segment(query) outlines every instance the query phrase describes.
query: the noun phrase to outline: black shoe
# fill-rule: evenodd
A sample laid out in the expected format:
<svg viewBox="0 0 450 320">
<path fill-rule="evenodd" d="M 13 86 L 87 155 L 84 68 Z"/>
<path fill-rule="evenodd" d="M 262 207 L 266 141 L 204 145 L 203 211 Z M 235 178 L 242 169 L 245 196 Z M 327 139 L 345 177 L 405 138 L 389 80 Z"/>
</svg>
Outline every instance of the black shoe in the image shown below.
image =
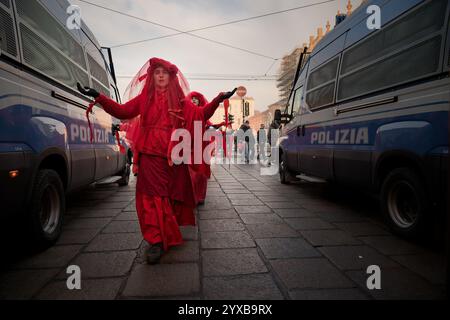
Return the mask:
<svg viewBox="0 0 450 320">
<path fill-rule="evenodd" d="M 152 265 L 158 263 L 161 257 L 164 252 L 162 243 L 156 243 L 158 244 L 151 245 L 148 250 L 146 254 L 147 259 L 147 263 Z"/>
</svg>

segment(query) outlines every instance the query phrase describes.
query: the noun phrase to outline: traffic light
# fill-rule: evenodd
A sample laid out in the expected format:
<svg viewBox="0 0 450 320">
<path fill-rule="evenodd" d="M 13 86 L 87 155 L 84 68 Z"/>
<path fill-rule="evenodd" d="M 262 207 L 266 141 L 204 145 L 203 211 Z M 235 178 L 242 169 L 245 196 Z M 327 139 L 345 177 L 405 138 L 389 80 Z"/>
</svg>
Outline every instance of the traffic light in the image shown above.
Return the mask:
<svg viewBox="0 0 450 320">
<path fill-rule="evenodd" d="M 245 102 L 245 106 L 244 111 L 245 109 L 244 113 L 244 117 L 248 117 L 250 114 L 250 109 L 249 102 Z"/>
<path fill-rule="evenodd" d="M 234 115 L 230 114 L 228 116 L 229 124 L 233 124 L 234 122 Z"/>
</svg>

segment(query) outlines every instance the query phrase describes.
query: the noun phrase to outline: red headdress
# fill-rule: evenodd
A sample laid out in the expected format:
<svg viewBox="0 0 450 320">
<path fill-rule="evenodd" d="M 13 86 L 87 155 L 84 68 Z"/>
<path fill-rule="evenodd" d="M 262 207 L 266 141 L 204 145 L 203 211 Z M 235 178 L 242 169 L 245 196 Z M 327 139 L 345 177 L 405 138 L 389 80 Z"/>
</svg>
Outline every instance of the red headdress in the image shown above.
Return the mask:
<svg viewBox="0 0 450 320">
<path fill-rule="evenodd" d="M 202 107 L 208 104 L 208 102 L 206 98 L 201 93 L 194 91 L 192 91 L 188 96 L 187 94 L 186 100 L 191 101 L 194 97 L 198 99 L 199 101 L 199 107 Z"/>
<path fill-rule="evenodd" d="M 165 60 L 158 58 L 151 58 L 139 71 L 130 82 L 124 94 L 124 102 L 131 100 L 141 94 L 146 94 L 142 98 L 141 110 L 140 115 L 133 119 L 129 120 L 123 121 L 121 126 L 121 130 L 126 132 L 125 138 L 130 145 L 133 152 L 136 152 L 134 143 L 139 139 L 141 121 L 155 97 L 156 88 L 154 81 L 153 74 L 156 68 L 161 67 L 167 70 L 170 75 L 170 80 L 167 89 L 167 96 L 169 112 L 173 117 L 173 121 L 177 121 L 177 119 L 182 119 L 181 112 L 182 101 L 189 92 L 189 86 L 186 79 L 175 65 Z"/>
</svg>

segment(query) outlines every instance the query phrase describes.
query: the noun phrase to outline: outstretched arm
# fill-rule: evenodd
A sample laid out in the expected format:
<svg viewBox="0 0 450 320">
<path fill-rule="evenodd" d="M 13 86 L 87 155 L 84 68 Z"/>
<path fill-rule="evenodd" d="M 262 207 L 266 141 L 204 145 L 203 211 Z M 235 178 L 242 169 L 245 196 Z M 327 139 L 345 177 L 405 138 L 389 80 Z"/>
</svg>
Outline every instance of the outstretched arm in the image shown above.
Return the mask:
<svg viewBox="0 0 450 320">
<path fill-rule="evenodd" d="M 94 98 L 96 103 L 100 104 L 106 112 L 115 117 L 122 120 L 129 119 L 136 117 L 139 113 L 139 104 L 140 96 L 138 96 L 133 99 L 122 105 L 109 98 L 93 89 L 88 87 L 84 87 L 77 83 L 78 90 L 83 94 Z"/>
<path fill-rule="evenodd" d="M 139 105 L 140 95 L 122 105 L 109 98 L 102 94 L 95 100 L 103 107 L 106 112 L 114 117 L 122 120 L 131 119 L 139 115 L 140 110 Z"/>
<path fill-rule="evenodd" d="M 237 89 L 236 87 L 233 91 L 224 93 L 221 93 L 208 104 L 202 108 L 203 112 L 203 117 L 204 121 L 205 121 L 211 118 L 216 110 L 220 104 L 222 102 L 227 99 L 228 99 L 233 96 Z"/>
</svg>

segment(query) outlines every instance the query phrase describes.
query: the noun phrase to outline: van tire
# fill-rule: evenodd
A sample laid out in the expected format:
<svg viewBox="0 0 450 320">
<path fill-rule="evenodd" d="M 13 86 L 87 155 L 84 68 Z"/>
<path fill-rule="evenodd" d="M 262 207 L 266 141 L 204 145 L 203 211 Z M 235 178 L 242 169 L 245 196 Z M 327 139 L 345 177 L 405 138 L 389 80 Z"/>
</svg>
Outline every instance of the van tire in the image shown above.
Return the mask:
<svg viewBox="0 0 450 320">
<path fill-rule="evenodd" d="M 286 154 L 282 153 L 280 158 L 279 171 L 280 178 L 281 184 L 285 184 L 286 185 L 290 184 L 290 183 L 292 179 L 286 166 L 286 162 L 285 155 Z"/>
<path fill-rule="evenodd" d="M 429 227 L 430 217 L 430 202 L 422 179 L 412 170 L 408 168 L 398 168 L 391 171 L 384 180 L 381 189 L 381 197 L 380 197 L 382 212 L 390 228 L 397 234 L 405 238 L 412 239 L 418 239 L 425 235 Z"/>
<path fill-rule="evenodd" d="M 122 187 L 124 186 L 128 186 L 129 185 L 130 173 L 131 172 L 130 168 L 130 164 L 127 163 L 125 167 L 121 173 L 122 174 L 120 174 L 122 178 L 121 179 L 117 181 L 118 185 Z"/>
<path fill-rule="evenodd" d="M 38 171 L 34 183 L 31 198 L 26 215 L 27 225 L 30 232 L 29 235 L 32 239 L 34 245 L 40 249 L 46 248 L 52 246 L 58 239 L 61 233 L 65 209 L 65 194 L 63 184 L 57 172 L 53 170 L 44 169 Z"/>
</svg>

